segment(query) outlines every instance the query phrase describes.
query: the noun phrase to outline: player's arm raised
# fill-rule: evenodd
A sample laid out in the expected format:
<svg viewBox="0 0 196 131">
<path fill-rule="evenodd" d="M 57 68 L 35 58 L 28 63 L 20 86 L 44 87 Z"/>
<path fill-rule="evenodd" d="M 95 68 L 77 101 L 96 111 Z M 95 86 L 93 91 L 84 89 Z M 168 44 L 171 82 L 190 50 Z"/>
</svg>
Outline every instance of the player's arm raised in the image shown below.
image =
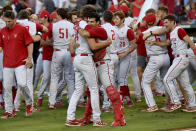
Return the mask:
<svg viewBox="0 0 196 131">
<path fill-rule="evenodd" d="M 159 35 L 164 34 L 168 32 L 166 28 L 165 27 L 161 27 L 163 28 L 153 31 L 151 31 L 147 33 L 143 34 L 143 39 L 145 40 L 152 35 Z"/>
</svg>

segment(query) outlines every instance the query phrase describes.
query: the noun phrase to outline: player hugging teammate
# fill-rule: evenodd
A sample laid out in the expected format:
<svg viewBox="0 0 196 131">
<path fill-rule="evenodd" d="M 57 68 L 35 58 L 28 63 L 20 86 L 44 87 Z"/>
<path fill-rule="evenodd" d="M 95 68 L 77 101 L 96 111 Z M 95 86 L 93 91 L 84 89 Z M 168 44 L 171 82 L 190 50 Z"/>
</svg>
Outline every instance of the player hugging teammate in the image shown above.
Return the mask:
<svg viewBox="0 0 196 131">
<path fill-rule="evenodd" d="M 142 112 L 154 112 L 159 110 L 153 96 L 153 92 L 151 88 L 153 81 L 156 87 L 155 95 L 161 96 L 165 93 L 167 100 L 167 105 L 160 109 L 166 112 L 171 112 L 180 108 L 184 103 L 180 102 L 187 99 L 186 106 L 182 111 L 187 112 L 196 112 L 196 103 L 194 91 L 190 83 L 194 81 L 195 74 L 188 70 L 192 69 L 196 72 L 196 49 L 195 45 L 183 29 L 176 25 L 175 16 L 171 15 L 167 15 L 168 9 L 160 6 L 157 12 L 153 9 L 149 9 L 146 13 L 146 15 L 138 25 L 134 26 L 136 20 L 130 17 L 130 13 L 129 4 L 121 2 L 119 7 L 111 6 L 108 11 L 105 11 L 101 19 L 95 7 L 91 5 L 85 5 L 78 11 L 69 12 L 63 8 L 59 8 L 50 15 L 48 11 L 42 10 L 39 16 L 39 20 L 42 25 L 29 21 L 30 14 L 28 10 L 24 10 L 19 13 L 17 23 L 13 11 L 6 11 L 2 14 L 4 19 L 0 19 L 0 51 L 3 51 L 1 61 L 3 68 L 0 68 L 0 79 L 3 83 L 3 89 L 0 82 L 0 106 L 4 106 L 3 99 L 5 103 L 5 113 L 1 118 L 5 119 L 16 116 L 16 110 L 19 111 L 20 99 L 20 89 L 25 97 L 26 107 L 26 116 L 30 116 L 35 111 L 39 110 L 34 107 L 33 88 L 33 63 L 32 59 L 33 55 L 33 42 L 40 42 L 40 52 L 38 60 L 34 59 L 37 62 L 35 72 L 34 89 L 36 90 L 40 75 L 43 74 L 40 90 L 38 94 L 37 106 L 42 106 L 45 91 L 49 89 L 49 109 L 56 109 L 57 106 L 64 106 L 62 99 L 63 91 L 66 85 L 68 86 L 68 100 L 69 104 L 65 126 L 83 126 L 93 121 L 93 126 L 106 126 L 107 124 L 100 119 L 101 112 L 110 112 L 110 108 L 113 108 L 114 120 L 110 126 L 125 126 L 126 124 L 123 112 L 123 104 L 126 100 L 126 105 L 131 108 L 134 102 L 131 97 L 128 81 L 129 74 L 131 75 L 135 91 L 135 102 L 141 102 L 141 89 L 144 95 L 147 106 Z M 75 116 L 76 108 L 85 92 L 87 97 L 86 102 L 86 106 L 83 117 L 77 120 Z M 15 93 L 11 94 L 15 80 L 17 84 L 17 99 L 13 100 Z M 100 111 L 100 98 L 101 90 L 104 98 L 102 108 Z M 182 87 L 182 94 L 177 88 Z M 172 49 L 172 54 L 168 49 L 170 46 Z M 32 20 L 36 15 L 32 15 Z M 189 44 L 190 49 L 186 48 Z M 42 32 L 42 34 L 36 32 L 38 31 Z M 183 97 L 186 93 L 187 97 Z M 171 58 L 173 53 L 173 59 Z"/>
</svg>

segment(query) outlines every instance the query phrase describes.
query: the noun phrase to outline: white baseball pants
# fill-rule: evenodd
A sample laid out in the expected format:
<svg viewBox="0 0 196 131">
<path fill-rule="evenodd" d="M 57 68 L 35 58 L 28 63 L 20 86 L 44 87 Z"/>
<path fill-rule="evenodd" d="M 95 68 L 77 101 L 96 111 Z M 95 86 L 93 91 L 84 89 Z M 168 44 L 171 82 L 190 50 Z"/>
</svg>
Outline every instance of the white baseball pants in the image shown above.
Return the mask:
<svg viewBox="0 0 196 131">
<path fill-rule="evenodd" d="M 100 121 L 100 113 L 101 115 L 99 104 L 99 92 L 98 85 L 97 80 L 98 82 L 97 76 L 97 72 L 92 56 L 82 56 L 78 55 L 74 58 L 74 62 L 75 80 L 75 89 L 70 101 L 67 112 L 67 120 L 74 120 L 75 118 L 75 113 L 77 104 L 80 98 L 83 94 L 84 93 L 85 81 L 87 82 L 89 90 L 90 90 L 91 103 L 93 115 L 93 120 L 96 121 Z"/>
</svg>

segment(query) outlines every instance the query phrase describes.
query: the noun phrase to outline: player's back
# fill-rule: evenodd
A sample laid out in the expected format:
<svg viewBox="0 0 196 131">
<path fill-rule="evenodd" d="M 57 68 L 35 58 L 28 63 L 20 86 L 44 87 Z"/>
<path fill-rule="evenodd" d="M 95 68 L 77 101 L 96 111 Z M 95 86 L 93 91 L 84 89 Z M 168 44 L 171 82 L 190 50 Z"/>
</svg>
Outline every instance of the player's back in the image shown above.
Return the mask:
<svg viewBox="0 0 196 131">
<path fill-rule="evenodd" d="M 168 52 L 167 47 L 168 46 L 163 46 L 163 47 L 156 45 L 150 45 L 147 43 L 145 43 L 145 45 L 147 53 L 148 56 L 158 54 L 163 54 L 167 52 Z M 147 40 L 152 41 L 165 41 L 167 39 L 165 34 L 163 35 L 153 35 L 147 38 Z M 152 31 L 157 30 L 163 28 L 160 26 L 155 26 L 153 27 L 152 27 L 143 32 L 144 34 L 149 32 Z"/>
<path fill-rule="evenodd" d="M 76 47 L 76 54 L 82 54 L 83 53 L 92 54 L 92 52 L 88 44 L 87 39 L 82 36 L 77 32 L 75 32 L 75 37 L 76 43 L 80 45 L 77 49 Z M 87 24 L 87 22 L 83 20 L 78 23 L 79 27 L 84 29 Z"/>
<path fill-rule="evenodd" d="M 36 29 L 36 24 L 35 23 L 28 20 L 29 19 L 24 19 L 22 20 L 17 20 L 17 24 L 18 23 L 26 27 L 28 30 L 31 36 L 37 35 L 36 34 L 37 30 Z"/>
<path fill-rule="evenodd" d="M 117 28 L 113 26 L 109 23 L 105 23 L 107 24 L 103 24 L 102 27 L 106 30 L 108 37 L 112 40 L 112 44 L 107 48 L 107 52 L 110 53 L 116 53 L 117 51 L 117 45 L 118 41 L 117 32 Z"/>
<path fill-rule="evenodd" d="M 59 21 L 53 24 L 52 32 L 53 34 L 53 47 L 56 49 L 67 49 L 69 48 L 69 44 L 71 40 L 73 35 L 74 35 L 74 28 L 73 30 L 74 25 L 70 22 L 66 20 L 63 20 Z"/>
</svg>

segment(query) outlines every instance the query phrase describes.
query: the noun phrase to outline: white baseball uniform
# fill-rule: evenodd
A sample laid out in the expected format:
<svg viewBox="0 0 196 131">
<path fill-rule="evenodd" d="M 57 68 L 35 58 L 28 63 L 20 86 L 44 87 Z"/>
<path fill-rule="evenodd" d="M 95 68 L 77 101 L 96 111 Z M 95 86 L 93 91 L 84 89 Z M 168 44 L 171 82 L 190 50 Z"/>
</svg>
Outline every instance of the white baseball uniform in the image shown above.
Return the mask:
<svg viewBox="0 0 196 131">
<path fill-rule="evenodd" d="M 129 53 L 128 55 L 120 59 L 119 64 L 118 62 L 117 73 L 118 88 L 122 90 L 122 89 L 126 87 L 127 90 L 128 88 L 128 74 L 131 68 L 131 55 L 133 54 Z M 125 24 L 123 28 L 118 29 L 117 34 L 119 41 L 117 48 L 118 49 L 118 53 L 122 53 L 128 50 L 131 46 L 130 41 L 134 40 L 134 35 L 135 34 L 131 33 L 128 32 L 131 31 Z M 127 97 L 128 100 L 130 100 L 130 98 L 126 96 L 129 96 L 127 95 L 124 96 Z M 125 91 L 121 91 L 121 93 L 125 93 Z M 121 94 L 122 96 L 124 95 L 122 94 Z M 131 36 L 129 35 L 131 34 Z"/>
<path fill-rule="evenodd" d="M 17 24 L 18 23 L 26 27 L 28 30 L 31 36 L 32 36 L 36 35 L 37 29 L 36 23 L 32 22 L 27 19 L 22 19 L 24 20 L 17 20 Z M 31 95 L 32 100 L 34 103 L 33 88 L 33 81 L 34 65 L 31 69 L 27 69 L 27 85 L 29 88 Z M 19 97 L 16 97 L 15 101 L 19 101 L 18 102 L 20 101 L 20 95 L 16 95 L 19 96 Z M 32 61 L 33 63 L 33 58 Z M 18 90 L 17 92 L 19 92 Z"/>
<path fill-rule="evenodd" d="M 74 34 L 74 30 L 73 29 L 74 25 L 66 20 L 61 20 L 53 24 L 52 32 L 53 40 L 54 40 L 53 45 L 54 51 L 52 60 L 51 75 L 51 81 L 50 92 L 49 103 L 52 105 L 54 105 L 56 101 L 56 99 L 58 84 L 61 81 L 60 76 L 62 71 L 60 70 L 64 69 L 63 73 L 67 83 L 68 87 L 69 96 L 69 100 L 70 100 L 74 90 L 74 74 L 72 60 L 71 55 L 69 51 L 69 44 Z"/>
<path fill-rule="evenodd" d="M 98 82 L 97 76 L 97 72 L 92 56 L 93 55 L 89 46 L 86 39 L 79 34 L 75 33 L 76 44 L 77 42 L 80 46 L 76 49 L 76 55 L 73 62 L 75 74 L 75 89 L 70 101 L 69 106 L 67 112 L 67 120 L 74 120 L 75 118 L 75 113 L 77 104 L 80 98 L 84 92 L 84 87 L 85 81 L 87 82 L 89 90 L 90 90 L 91 103 L 93 115 L 93 120 L 96 121 L 100 121 L 100 114 L 101 114 L 99 106 L 99 92 L 98 85 L 97 80 Z M 85 26 L 86 28 L 87 22 L 82 20 L 78 23 L 79 27 L 83 28 L 84 30 Z"/>
<path fill-rule="evenodd" d="M 187 69 L 186 69 L 189 64 L 189 61 L 187 51 L 187 44 L 183 39 L 183 38 L 186 34 L 186 32 L 181 28 L 177 26 L 175 28 L 170 34 L 171 47 L 173 51 L 172 53 L 175 57 L 172 64 L 168 70 L 168 71 L 164 78 L 164 83 L 167 88 L 166 88 L 171 100 L 171 103 L 174 104 L 179 104 L 180 102 L 174 87 L 173 80 L 177 78 L 175 77 L 178 77 L 180 81 L 182 86 L 185 90 L 187 94 L 188 98 L 189 106 L 190 107 L 196 106 L 195 95 L 192 87 L 190 84 Z"/>
<path fill-rule="evenodd" d="M 149 61 L 144 71 L 142 78 L 142 87 L 147 105 L 149 106 L 147 107 L 152 107 L 156 105 L 156 103 L 153 97 L 152 91 L 150 86 L 153 79 L 157 74 L 160 69 L 160 78 L 163 79 L 170 65 L 170 61 L 168 53 L 167 46 L 162 47 L 157 45 L 150 45 L 147 43 L 145 43 L 145 47 L 146 47 L 147 54 L 150 58 L 149 57 Z M 154 41 L 164 41 L 167 39 L 165 34 L 163 35 L 154 35 L 150 36 L 147 40 Z M 162 27 L 161 27 L 156 26 L 152 27 L 143 32 L 144 33 L 145 33 L 156 30 L 162 28 Z"/>
</svg>

